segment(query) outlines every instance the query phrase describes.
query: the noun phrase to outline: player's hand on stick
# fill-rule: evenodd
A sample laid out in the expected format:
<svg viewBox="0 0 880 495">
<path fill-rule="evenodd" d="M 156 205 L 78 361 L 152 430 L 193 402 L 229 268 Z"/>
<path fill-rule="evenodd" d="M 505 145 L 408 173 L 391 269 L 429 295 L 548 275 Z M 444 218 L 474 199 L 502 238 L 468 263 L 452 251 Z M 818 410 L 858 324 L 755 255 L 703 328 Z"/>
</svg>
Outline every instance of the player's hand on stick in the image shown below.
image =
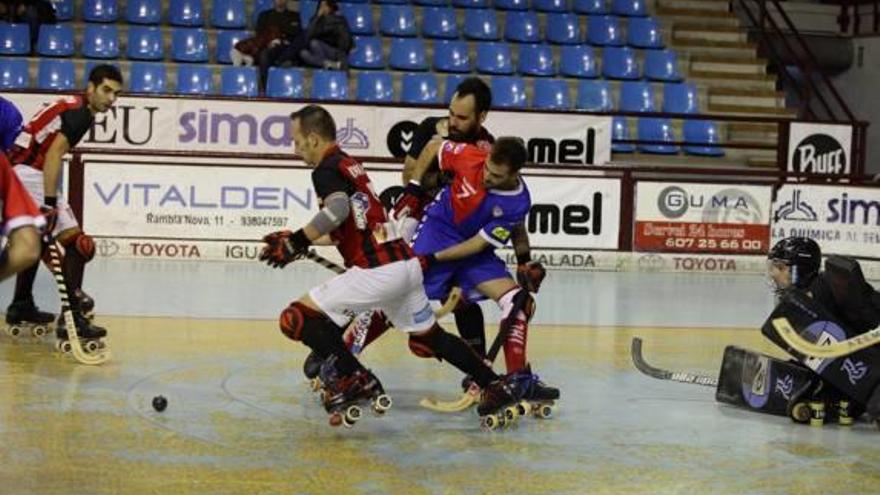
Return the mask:
<svg viewBox="0 0 880 495">
<path fill-rule="evenodd" d="M 295 232 L 285 230 L 271 233 L 264 237 L 263 242 L 267 244 L 260 253 L 259 260 L 274 268 L 282 268 L 295 260 L 306 256 L 309 243 L 301 229 Z"/>
<path fill-rule="evenodd" d="M 534 261 L 526 261 L 526 262 L 518 264 L 517 271 L 517 282 L 524 288 L 530 292 L 538 293 L 542 282 L 546 276 L 546 270 L 540 262 Z"/>
<path fill-rule="evenodd" d="M 408 217 L 418 219 L 422 217 L 425 193 L 420 184 L 415 181 L 410 181 L 405 188 L 402 195 L 395 204 L 391 213 L 391 217 L 395 220 L 400 220 Z"/>
</svg>

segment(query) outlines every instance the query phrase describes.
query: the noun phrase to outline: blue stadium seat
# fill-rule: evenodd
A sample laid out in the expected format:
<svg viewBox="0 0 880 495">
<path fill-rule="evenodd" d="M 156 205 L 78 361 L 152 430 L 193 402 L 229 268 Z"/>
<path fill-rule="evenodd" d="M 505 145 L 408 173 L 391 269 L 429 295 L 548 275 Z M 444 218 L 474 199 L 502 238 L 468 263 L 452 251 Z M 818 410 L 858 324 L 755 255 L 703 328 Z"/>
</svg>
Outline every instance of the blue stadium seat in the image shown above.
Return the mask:
<svg viewBox="0 0 880 495">
<path fill-rule="evenodd" d="M 605 3 L 605 0 L 573 0 L 572 9 L 575 13 L 592 15 L 609 13 Z"/>
<path fill-rule="evenodd" d="M 252 16 L 251 14 L 253 25 L 255 26 L 260 13 L 266 10 L 274 8 L 274 0 L 255 0 L 253 7 Z M 303 8 L 303 2 L 300 2 L 299 7 L 300 13 Z"/>
<path fill-rule="evenodd" d="M 476 45 L 476 70 L 481 73 L 487 74 L 508 75 L 513 73 L 513 67 L 511 59 L 511 51 L 509 45 L 503 42 L 483 42 Z"/>
<path fill-rule="evenodd" d="M 165 64 L 146 62 L 132 62 L 128 78 L 130 91 L 138 93 L 164 93 L 166 89 L 167 79 L 167 73 Z"/>
<path fill-rule="evenodd" d="M 663 98 L 662 111 L 668 113 L 695 114 L 699 113 L 698 91 L 695 84 L 691 83 L 670 83 L 663 85 Z"/>
<path fill-rule="evenodd" d="M 621 140 L 630 140 L 629 125 L 627 119 L 623 117 L 614 116 L 612 122 L 612 151 L 618 153 L 631 153 L 635 151 L 635 145 L 630 143 L 620 143 Z"/>
<path fill-rule="evenodd" d="M 154 26 L 142 26 L 130 25 L 128 31 L 128 39 L 126 53 L 127 58 L 137 60 L 160 60 L 164 58 L 164 48 L 161 28 Z"/>
<path fill-rule="evenodd" d="M 623 45 L 623 40 L 617 16 L 608 15 L 594 15 L 588 17 L 587 24 L 587 39 L 590 44 L 602 46 L 618 46 Z"/>
<path fill-rule="evenodd" d="M 201 27 L 204 23 L 202 0 L 170 0 L 168 11 L 168 20 L 171 25 L 176 26 Z"/>
<path fill-rule="evenodd" d="M 410 0 L 376 0 L 376 3 L 383 4 L 408 4 Z"/>
<path fill-rule="evenodd" d="M 238 29 L 245 28 L 247 24 L 245 0 L 213 0 L 211 22 L 213 27 L 228 29 Z"/>
<path fill-rule="evenodd" d="M 69 23 L 58 23 L 56 24 L 44 24 L 40 26 L 37 47 L 37 53 L 42 56 L 57 57 L 68 57 L 75 54 L 74 35 L 73 25 Z"/>
<path fill-rule="evenodd" d="M 179 62 L 207 62 L 209 58 L 208 53 L 208 40 L 206 30 L 199 28 L 174 28 L 172 31 L 172 59 Z"/>
<path fill-rule="evenodd" d="M 546 38 L 548 42 L 556 44 L 576 44 L 581 43 L 581 36 L 579 20 L 577 15 L 572 13 L 549 13 L 547 16 Z"/>
<path fill-rule="evenodd" d="M 599 80 L 591 81 L 585 80 L 578 83 L 576 109 L 594 112 L 607 112 L 612 110 L 614 105 L 612 100 L 610 87 L 607 81 L 603 80 Z"/>
<path fill-rule="evenodd" d="M 538 109 L 567 110 L 571 107 L 571 103 L 569 95 L 569 89 L 565 80 L 557 79 L 536 79 L 534 83 L 534 88 L 533 107 Z"/>
<path fill-rule="evenodd" d="M 639 81 L 623 81 L 620 86 L 620 110 L 628 112 L 654 112 L 656 108 L 654 104 L 654 90 L 650 83 Z"/>
<path fill-rule="evenodd" d="M 454 9 L 450 7 L 425 7 L 422 12 L 422 35 L 427 38 L 446 39 L 457 39 L 459 36 L 456 14 Z"/>
<path fill-rule="evenodd" d="M 559 70 L 560 74 L 567 77 L 586 78 L 595 78 L 599 76 L 599 71 L 595 53 L 593 47 L 589 45 L 567 45 L 560 48 L 560 66 Z"/>
<path fill-rule="evenodd" d="M 299 4 L 299 8 L 301 23 L 304 29 L 308 24 L 311 19 L 315 14 L 317 10 L 318 6 L 318 0 L 300 0 Z M 256 25 L 256 18 L 255 23 Z"/>
<path fill-rule="evenodd" d="M 638 139 L 641 141 L 657 141 L 669 143 L 677 141 L 676 140 L 670 119 L 665 118 L 641 117 L 637 123 Z M 647 153 L 658 154 L 674 154 L 678 152 L 678 147 L 670 144 L 639 144 L 639 150 Z"/>
<path fill-rule="evenodd" d="M 450 6 L 451 3 L 450 0 L 414 0 L 414 5 L 427 6 L 437 6 L 441 7 L 446 6 Z"/>
<path fill-rule="evenodd" d="M 83 19 L 87 22 L 115 22 L 118 17 L 118 8 L 116 0 L 85 0 L 83 4 Z"/>
<path fill-rule="evenodd" d="M 541 41 L 539 19 L 536 13 L 529 11 L 512 11 L 506 13 L 505 29 L 504 34 L 506 40 L 515 42 L 528 43 L 536 43 Z"/>
<path fill-rule="evenodd" d="M 461 74 L 450 74 L 446 76 L 445 83 L 445 87 L 443 104 L 449 104 L 455 92 L 458 85 L 469 76 Z"/>
<path fill-rule="evenodd" d="M 533 0 L 532 5 L 533 9 L 539 12 L 565 12 L 569 11 L 568 0 Z"/>
<path fill-rule="evenodd" d="M 380 17 L 380 30 L 383 35 L 389 36 L 412 37 L 418 34 L 416 22 L 415 12 L 411 5 L 382 5 Z"/>
<path fill-rule="evenodd" d="M 603 76 L 613 79 L 639 79 L 640 75 L 638 63 L 635 55 L 635 51 L 628 47 L 605 47 L 603 51 L 602 60 L 602 70 Z"/>
<path fill-rule="evenodd" d="M 12 24 L 4 22 L 0 22 L 0 55 L 26 55 L 30 54 L 31 49 L 29 29 L 27 24 Z"/>
<path fill-rule="evenodd" d="M 225 96 L 253 97 L 257 95 L 258 90 L 257 71 L 256 67 L 223 67 L 221 70 L 221 94 Z"/>
<path fill-rule="evenodd" d="M 434 70 L 442 72 L 467 73 L 471 71 L 471 64 L 467 42 L 458 40 L 439 40 L 434 43 L 433 66 Z"/>
<path fill-rule="evenodd" d="M 362 72 L 358 73 L 357 77 L 356 100 L 362 102 L 390 102 L 394 101 L 393 81 L 391 74 L 383 71 L 384 72 Z"/>
<path fill-rule="evenodd" d="M 654 17 L 635 17 L 630 19 L 628 23 L 627 42 L 630 46 L 642 48 L 661 48 L 664 46 L 659 22 Z"/>
<path fill-rule="evenodd" d="M 373 35 L 375 31 L 372 9 L 369 4 L 351 3 L 339 3 L 340 13 L 346 18 L 350 30 L 353 35 Z"/>
<path fill-rule="evenodd" d="M 523 44 L 519 46 L 518 71 L 521 74 L 531 76 L 554 76 L 556 72 L 554 65 L 553 54 L 551 46 L 546 44 Z"/>
<path fill-rule="evenodd" d="M 127 0 L 126 5 L 126 11 L 125 18 L 128 23 L 135 24 L 156 25 L 161 22 L 161 4 L 160 0 Z"/>
<path fill-rule="evenodd" d="M 671 49 L 665 49 L 663 50 L 645 50 L 645 77 L 651 80 L 666 81 L 672 82 L 680 81 L 684 78 L 679 71 L 678 64 L 677 55 L 675 51 Z"/>
<path fill-rule="evenodd" d="M 311 98 L 319 100 L 348 100 L 348 79 L 345 71 L 321 70 L 315 70 L 312 74 L 312 79 Z"/>
<path fill-rule="evenodd" d="M 704 145 L 687 145 L 683 146 L 685 153 L 700 156 L 723 156 L 725 153 L 723 148 L 715 146 L 709 146 L 707 145 L 720 143 L 717 126 L 714 121 L 698 120 L 685 120 L 683 124 L 683 141 L 690 143 L 701 143 Z"/>
<path fill-rule="evenodd" d="M 304 97 L 304 80 L 302 70 L 298 68 L 289 68 L 271 67 L 268 73 L 266 85 L 266 96 L 273 98 L 291 98 L 298 99 Z"/>
<path fill-rule="evenodd" d="M 382 46 L 382 38 L 374 36 L 354 36 L 354 48 L 348 58 L 349 66 L 356 69 L 381 69 L 385 68 L 385 63 Z"/>
<path fill-rule="evenodd" d="M 616 15 L 629 16 L 627 17 L 644 16 L 648 15 L 646 5 L 644 0 L 612 0 L 611 12 Z"/>
<path fill-rule="evenodd" d="M 528 10 L 529 8 L 528 0 L 493 0 L 493 8 L 500 10 Z"/>
<path fill-rule="evenodd" d="M 38 65 L 38 75 L 37 88 L 45 90 L 70 90 L 75 88 L 75 69 L 73 61 L 68 59 L 62 59 L 40 58 Z"/>
<path fill-rule="evenodd" d="M 524 79 L 518 77 L 504 76 L 492 77 L 490 85 L 493 98 L 493 107 L 502 108 L 524 108 L 527 106 L 526 87 Z"/>
<path fill-rule="evenodd" d="M 498 23 L 495 9 L 474 9 L 466 12 L 463 29 L 464 35 L 467 39 L 486 41 L 495 41 L 500 39 Z"/>
<path fill-rule="evenodd" d="M 214 93 L 214 87 L 213 74 L 211 68 L 205 65 L 195 64 L 190 65 L 178 65 L 177 70 L 176 93 L 183 94 L 209 95 Z"/>
<path fill-rule="evenodd" d="M 221 30 L 217 32 L 216 55 L 216 62 L 222 64 L 231 64 L 232 62 L 230 53 L 235 44 L 242 40 L 249 38 L 253 36 L 252 32 L 241 30 Z"/>
<path fill-rule="evenodd" d="M 74 0 L 51 0 L 54 7 L 56 20 L 60 22 L 73 20 L 75 11 Z"/>
<path fill-rule="evenodd" d="M 435 74 L 431 73 L 408 73 L 403 75 L 402 80 L 401 101 L 405 103 L 420 104 L 435 104 L 439 103 L 439 91 L 437 78 Z"/>
<path fill-rule="evenodd" d="M 120 53 L 119 42 L 119 33 L 116 25 L 108 24 L 87 24 L 84 31 L 82 53 L 85 58 L 108 59 L 114 59 L 118 58 Z"/>
<path fill-rule="evenodd" d="M 452 0 L 453 6 L 465 8 L 484 9 L 491 7 L 491 4 L 490 0 Z"/>
<path fill-rule="evenodd" d="M 28 60 L 24 58 L 0 58 L 0 89 L 24 89 L 29 87 L 30 81 Z"/>
<path fill-rule="evenodd" d="M 394 69 L 412 71 L 424 71 L 429 69 L 424 42 L 421 38 L 392 38 L 389 60 L 389 66 Z"/>
</svg>

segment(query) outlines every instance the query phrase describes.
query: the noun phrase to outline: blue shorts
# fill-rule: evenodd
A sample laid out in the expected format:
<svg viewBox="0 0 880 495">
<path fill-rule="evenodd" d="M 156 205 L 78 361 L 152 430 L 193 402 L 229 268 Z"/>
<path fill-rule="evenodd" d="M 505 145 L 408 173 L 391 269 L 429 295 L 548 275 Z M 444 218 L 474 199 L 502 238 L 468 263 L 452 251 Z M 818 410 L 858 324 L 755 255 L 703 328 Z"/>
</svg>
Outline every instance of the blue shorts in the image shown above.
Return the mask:
<svg viewBox="0 0 880 495">
<path fill-rule="evenodd" d="M 429 300 L 442 300 L 446 298 L 453 286 L 459 286 L 462 291 L 462 298 L 473 303 L 487 298 L 476 290 L 476 286 L 487 281 L 503 278 L 511 278 L 506 266 L 502 260 L 494 254 L 494 249 L 487 249 L 477 254 L 457 261 L 435 263 L 424 274 L 424 287 Z M 419 227 L 418 233 L 414 240 L 413 249 L 418 254 L 431 254 L 462 242 L 456 237 L 423 223 Z"/>
</svg>

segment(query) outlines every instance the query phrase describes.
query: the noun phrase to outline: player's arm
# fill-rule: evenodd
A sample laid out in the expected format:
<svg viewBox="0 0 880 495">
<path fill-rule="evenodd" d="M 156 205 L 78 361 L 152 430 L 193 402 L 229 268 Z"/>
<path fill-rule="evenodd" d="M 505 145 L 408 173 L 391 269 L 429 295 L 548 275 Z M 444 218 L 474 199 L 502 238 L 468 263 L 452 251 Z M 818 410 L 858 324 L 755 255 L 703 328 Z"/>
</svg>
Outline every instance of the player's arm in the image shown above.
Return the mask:
<svg viewBox="0 0 880 495">
<path fill-rule="evenodd" d="M 531 292 L 538 292 L 541 284 L 546 275 L 546 270 L 540 262 L 532 260 L 528 233 L 524 223 L 518 223 L 512 230 L 512 242 L 517 262 L 517 282 L 523 287 Z"/>
<path fill-rule="evenodd" d="M 329 240 L 329 234 L 343 223 L 350 213 L 350 203 L 348 195 L 343 191 L 336 191 L 325 198 L 321 210 L 302 228 L 293 232 L 288 230 L 271 233 L 262 239 L 267 245 L 261 252 L 259 259 L 276 268 L 282 268 L 291 262 L 304 256 L 311 245 L 322 242 L 325 238 Z"/>
<path fill-rule="evenodd" d="M 406 184 L 403 194 L 397 202 L 391 214 L 392 219 L 399 220 L 409 217 L 417 218 L 421 217 L 423 206 L 426 201 L 426 193 L 421 181 L 437 157 L 443 141 L 438 138 L 427 143 L 423 149 L 410 172 L 409 179 Z"/>
<path fill-rule="evenodd" d="M 45 155 L 43 171 L 44 191 L 45 198 L 44 201 L 45 205 L 55 209 L 57 202 L 57 196 L 58 182 L 61 170 L 63 156 L 69 152 L 70 148 L 69 142 L 67 138 L 63 133 L 59 132 L 55 137 Z"/>
<path fill-rule="evenodd" d="M 492 245 L 480 232 L 469 239 L 465 241 L 442 250 L 433 254 L 433 258 L 431 261 L 443 262 L 459 260 L 479 253 L 486 249 L 491 247 Z"/>
<path fill-rule="evenodd" d="M 437 123 L 436 119 L 428 118 L 421 122 L 414 132 L 411 145 L 404 159 L 404 168 L 402 176 L 402 181 L 404 185 L 408 184 L 411 179 L 419 157 L 427 144 L 438 134 Z"/>
</svg>

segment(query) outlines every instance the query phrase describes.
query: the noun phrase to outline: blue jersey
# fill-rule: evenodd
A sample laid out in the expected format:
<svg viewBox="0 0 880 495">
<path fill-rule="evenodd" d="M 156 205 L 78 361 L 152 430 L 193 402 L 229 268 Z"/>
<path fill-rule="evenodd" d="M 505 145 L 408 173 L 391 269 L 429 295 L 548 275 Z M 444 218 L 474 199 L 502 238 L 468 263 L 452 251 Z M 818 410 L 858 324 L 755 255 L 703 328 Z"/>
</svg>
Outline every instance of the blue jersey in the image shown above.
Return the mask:
<svg viewBox="0 0 880 495">
<path fill-rule="evenodd" d="M 465 241 L 478 234 L 488 241 L 495 248 L 502 247 L 509 242 L 513 228 L 517 225 L 523 223 L 531 205 L 530 194 L 524 182 L 520 179 L 518 188 L 511 190 L 486 189 L 482 182 L 484 165 L 489 152 L 472 145 L 447 141 L 440 148 L 438 159 L 441 171 L 453 174 L 452 183 L 442 189 L 433 203 L 427 207 L 420 231 L 428 227 L 435 232 L 435 236 L 445 239 L 442 246 L 433 246 L 435 251 Z"/>
</svg>

